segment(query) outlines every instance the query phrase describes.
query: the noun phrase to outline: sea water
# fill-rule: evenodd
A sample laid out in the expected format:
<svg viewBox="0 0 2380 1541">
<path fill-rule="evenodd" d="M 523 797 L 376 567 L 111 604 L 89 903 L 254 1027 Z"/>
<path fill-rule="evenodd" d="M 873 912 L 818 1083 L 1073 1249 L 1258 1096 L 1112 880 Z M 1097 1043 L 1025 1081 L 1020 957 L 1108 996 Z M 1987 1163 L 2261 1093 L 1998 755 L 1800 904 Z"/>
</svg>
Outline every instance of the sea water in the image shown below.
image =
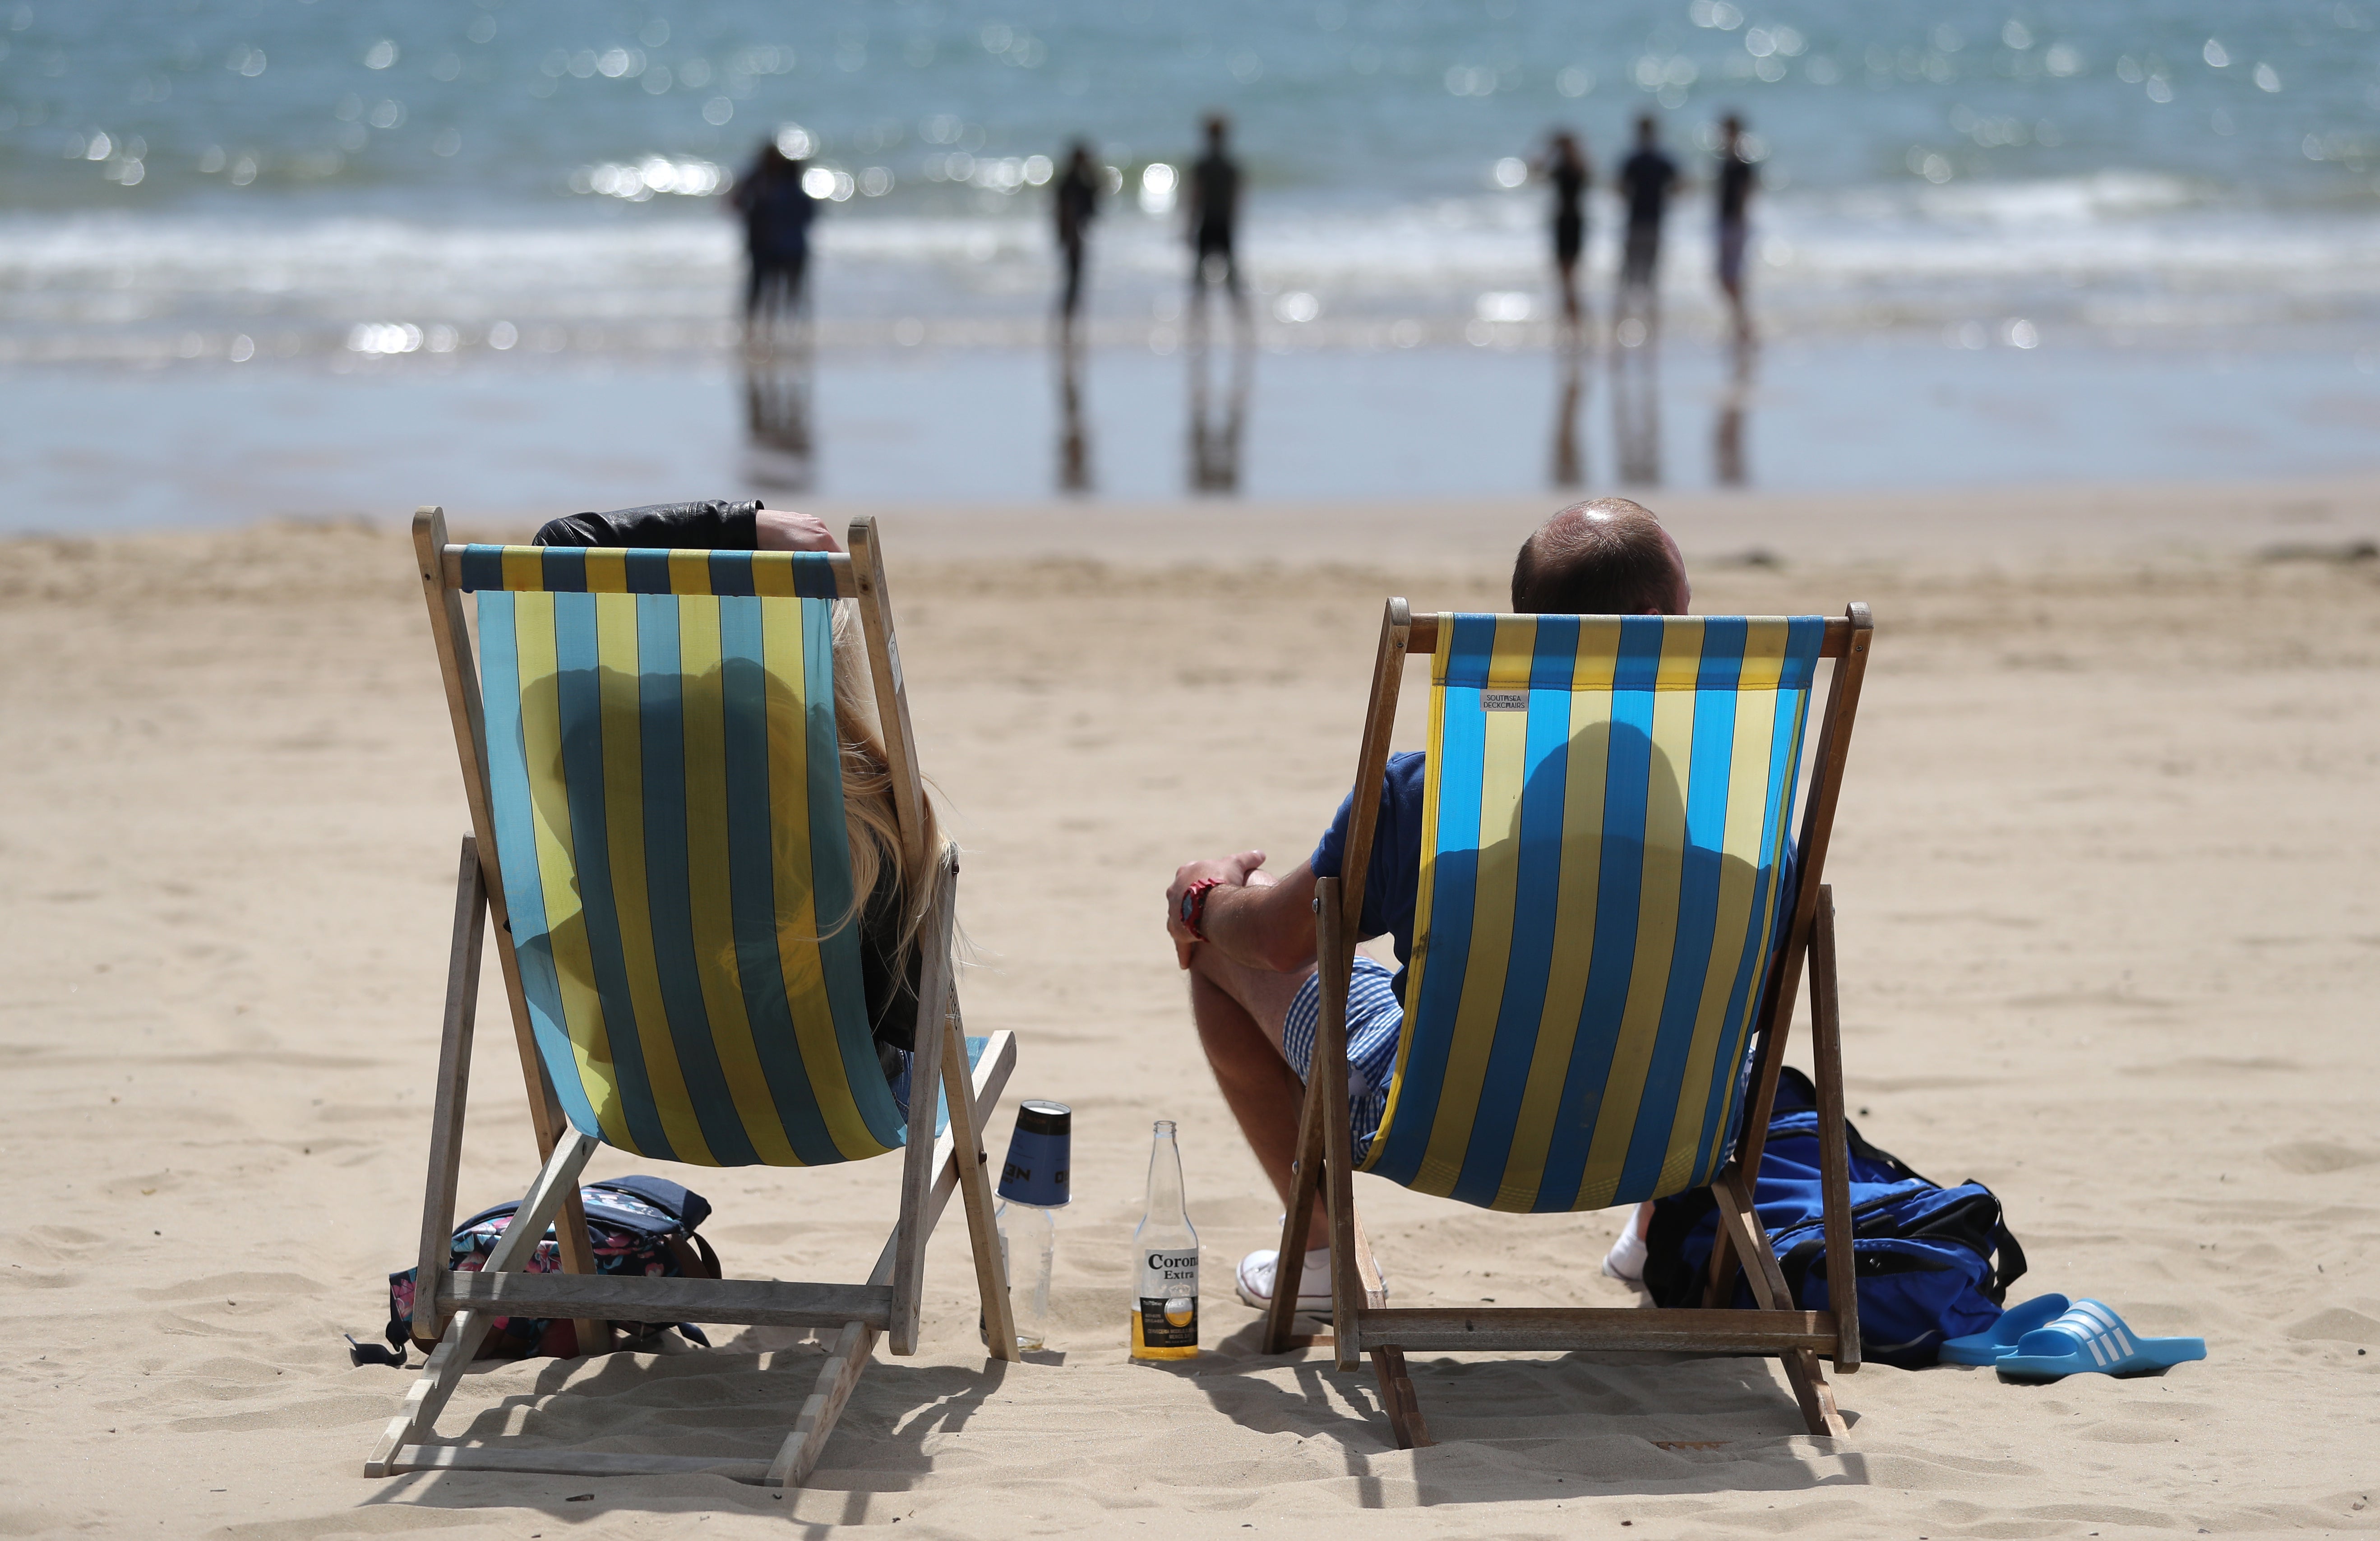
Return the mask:
<svg viewBox="0 0 2380 1541">
<path fill-rule="evenodd" d="M 1094 490 L 1135 496 L 1199 489 L 1194 451 L 1168 445 L 1162 472 L 1099 440 L 1112 358 L 1184 358 L 1192 338 L 1174 197 L 1203 111 L 1229 112 L 1249 183 L 1242 230 L 1259 353 L 1371 356 L 1378 378 L 1427 381 L 1450 349 L 1497 358 L 1549 346 L 1545 190 L 1525 171 L 1552 126 L 1578 128 L 1596 167 L 1587 276 L 1600 309 L 1613 261 L 1610 175 L 1637 114 L 1650 113 L 1693 181 L 1675 210 L 1664 277 L 1673 356 L 1712 334 L 1707 152 L 1721 111 L 1745 114 L 1762 165 L 1751 287 L 1770 351 L 1753 398 L 1788 424 L 1795 358 L 1837 370 L 1913 345 L 1941 356 L 2164 350 L 2198 373 L 2244 353 L 2373 370 L 2380 345 L 2380 0 L 2256 6 L 2063 4 L 1682 0 L 1588 8 L 1509 0 L 1059 6 L 469 3 L 362 6 L 284 0 L 150 6 L 0 1 L 0 392 L 31 400 L 55 368 L 441 378 L 454 370 L 686 368 L 728 373 L 740 245 L 721 197 L 764 140 L 808 146 L 825 200 L 814 267 L 824 418 L 866 396 L 833 385 L 854 360 L 1038 353 L 1051 293 L 1049 164 L 1083 136 L 1115 186 L 1096 229 L 1087 364 L 1056 392 L 1038 359 L 977 409 L 1020 440 L 1063 436 L 1050 406 L 1083 394 Z M 936 450 L 949 409 L 931 391 L 886 393 L 916 451 L 871 455 L 848 419 L 800 476 L 824 490 L 892 495 L 940 475 L 1007 496 L 1051 484 L 1040 449 L 1026 481 L 977 456 L 970 479 Z M 1417 385 L 1414 406 L 1348 404 L 1343 436 L 1378 443 L 1444 409 L 1446 393 Z M 2362 383 L 2308 384 L 2289 417 L 2370 434 Z M 1772 427 L 1747 479 L 1808 483 L 1842 473 L 1798 467 Z M 1619 426 L 1586 437 L 1584 480 L 1627 479 Z M 1251 456 L 1203 490 L 1301 492 Z M 1266 432 L 1292 364 L 1257 370 L 1250 439 Z M 1230 382 L 1217 382 L 1211 442 L 1235 441 Z M 1731 376 L 1686 364 L 1693 400 L 1730 389 Z M 1526 456 L 1526 480 L 1559 479 L 1560 443 Z M 1361 456 L 1319 471 L 1340 491 L 1366 491 Z M 2278 435 L 2266 457 L 2299 464 L 2309 443 Z M 1534 368 L 1518 400 L 1559 406 Z M 1202 388 L 1169 366 L 1172 395 Z"/>
</svg>

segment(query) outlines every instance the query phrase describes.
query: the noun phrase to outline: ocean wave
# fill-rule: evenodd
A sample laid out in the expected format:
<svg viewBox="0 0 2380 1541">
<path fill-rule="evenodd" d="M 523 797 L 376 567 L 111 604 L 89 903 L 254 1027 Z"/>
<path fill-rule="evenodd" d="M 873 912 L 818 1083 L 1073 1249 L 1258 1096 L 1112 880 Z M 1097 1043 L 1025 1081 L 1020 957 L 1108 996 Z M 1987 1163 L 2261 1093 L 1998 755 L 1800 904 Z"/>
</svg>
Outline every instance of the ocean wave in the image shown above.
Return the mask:
<svg viewBox="0 0 2380 1541">
<path fill-rule="evenodd" d="M 172 214 L 18 213 L 0 220 L 0 360 L 188 356 L 189 338 L 288 338 L 263 355 L 339 353 L 358 326 L 448 326 L 468 352 L 499 322 L 575 351 L 712 347 L 740 292 L 740 240 L 735 223 L 704 207 L 662 212 L 617 205 L 504 221 L 444 222 L 382 216 L 229 219 Z M 2072 328 L 2133 331 L 2333 322 L 2380 326 L 2380 217 L 2353 212 L 2246 210 L 2176 176 L 2110 170 L 2086 177 L 1775 194 L 1757 208 L 1755 292 L 1774 327 L 1808 332 L 1885 330 L 2012 314 L 2062 317 Z M 1543 319 L 1548 264 L 1539 198 L 1504 193 L 1368 207 L 1279 194 L 1250 204 L 1243 257 L 1269 324 L 1294 338 L 1361 345 L 1407 317 L 1434 335 L 1488 315 L 1483 297 L 1497 297 L 1498 317 Z M 857 339 L 916 317 L 951 346 L 1005 342 L 1039 324 L 1054 266 L 1044 211 L 1009 206 L 998 212 L 835 212 L 817 225 L 816 281 L 822 317 Z M 1177 224 L 1123 208 L 1101 220 L 1094 261 L 1094 312 L 1103 326 L 1150 337 L 1180 319 L 1186 261 Z M 1688 309 L 1707 303 L 1712 243 L 1706 206 L 1686 202 L 1672 221 L 1664 287 Z M 1588 280 L 1601 287 L 1616 264 L 1614 210 L 1594 210 Z"/>
</svg>

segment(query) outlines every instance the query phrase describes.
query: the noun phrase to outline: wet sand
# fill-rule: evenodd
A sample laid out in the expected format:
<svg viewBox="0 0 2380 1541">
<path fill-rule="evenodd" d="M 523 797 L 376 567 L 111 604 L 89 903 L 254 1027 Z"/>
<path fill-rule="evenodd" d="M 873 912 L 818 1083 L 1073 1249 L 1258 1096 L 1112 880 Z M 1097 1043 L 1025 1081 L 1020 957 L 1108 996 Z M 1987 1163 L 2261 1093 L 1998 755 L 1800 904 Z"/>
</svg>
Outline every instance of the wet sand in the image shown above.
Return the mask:
<svg viewBox="0 0 2380 1541">
<path fill-rule="evenodd" d="M 1489 346 L 1331 346 L 1269 326 L 1257 356 L 1156 354 L 1146 346 L 1087 347 L 1071 394 L 1051 352 L 1033 346 L 823 346 L 808 375 L 795 369 L 749 383 L 721 354 L 361 358 L 223 363 L 175 362 L 143 370 L 0 364 L 0 409 L 25 450 L 0 464 L 0 533 L 116 534 L 322 514 L 382 516 L 389 488 L 463 488 L 501 507 L 617 507 L 682 497 L 688 487 L 757 485 L 765 491 L 971 508 L 1051 501 L 1068 474 L 1106 504 L 1162 505 L 1219 483 L 1256 500 L 1529 498 L 1556 482 L 1813 494 L 1815 490 L 2020 489 L 2045 484 L 2220 483 L 2372 474 L 2380 401 L 2380 359 L 2338 342 L 2228 350 L 2173 343 L 2132 348 L 2065 342 L 2035 350 L 1948 348 L 1933 334 L 1770 341 L 1741 380 L 1724 349 L 1682 322 L 1663 348 L 1566 359 L 1523 328 Z"/>
<path fill-rule="evenodd" d="M 1512 546 L 1552 503 L 880 511 L 920 745 L 967 849 L 961 913 L 979 961 L 963 983 L 971 1025 L 1019 1034 L 1014 1096 L 1055 1096 L 1077 1108 L 1076 1203 L 1062 1216 L 1053 1352 L 986 1377 L 956 1212 L 934 1242 L 922 1353 L 871 1367 L 808 1489 L 782 1498 L 719 1479 L 357 1474 L 409 1377 L 349 1363 L 339 1333 L 377 1334 L 382 1275 L 413 1252 L 462 797 L 407 547 L 390 528 L 289 528 L 0 547 L 1 1142 L 8 1165 L 0 1532 L 302 1536 L 428 1530 L 494 1535 L 722 1533 L 892 1521 L 930 1535 L 1448 1535 L 1841 1533 L 1945 1536 L 2369 1531 L 2380 1486 L 2369 1413 L 2380 1377 L 2380 1072 L 2370 1045 L 2380 926 L 2370 874 L 2380 853 L 2380 563 L 2349 554 L 2380 534 L 2380 482 L 2002 493 L 1661 499 L 1708 613 L 1875 609 L 1877 638 L 1834 852 L 1852 1114 L 1866 1135 L 1937 1178 L 1991 1183 L 2034 1265 L 2016 1291 L 2102 1297 L 2143 1332 L 2204 1335 L 2210 1358 L 2158 1379 L 2008 1388 L 1984 1371 L 1868 1368 L 1837 1382 L 1850 1439 L 1803 1437 L 1779 1376 L 1760 1361 L 1623 1356 L 1422 1357 L 1415 1379 L 1440 1446 L 1394 1451 L 1368 1377 L 1256 1353 L 1256 1318 L 1229 1297 L 1230 1261 L 1270 1238 L 1276 1211 L 1198 1058 L 1158 910 L 1176 861 L 1256 843 L 1293 864 L 1345 789 L 1383 597 L 1430 608 L 1493 608 Z M 774 1449 L 816 1350 L 751 1332 L 708 1357 L 497 1365 L 468 1380 L 442 1430 L 763 1457 Z M 1363 1181 L 1356 1191 L 1400 1303 L 1627 1303 L 1596 1269 L 1618 1217 L 1496 1217 Z M 894 1163 L 809 1172 L 674 1171 L 604 1152 L 594 1170 L 692 1176 L 731 1274 L 857 1278 L 890 1224 Z M 1124 1364 L 1123 1268 L 1153 1118 L 1180 1121 L 1213 1353 L 1180 1370 Z M 494 988 L 483 1011 L 461 1203 L 516 1195 L 534 1161 Z M 521 511 L 453 508 L 461 528 L 518 533 Z"/>
</svg>

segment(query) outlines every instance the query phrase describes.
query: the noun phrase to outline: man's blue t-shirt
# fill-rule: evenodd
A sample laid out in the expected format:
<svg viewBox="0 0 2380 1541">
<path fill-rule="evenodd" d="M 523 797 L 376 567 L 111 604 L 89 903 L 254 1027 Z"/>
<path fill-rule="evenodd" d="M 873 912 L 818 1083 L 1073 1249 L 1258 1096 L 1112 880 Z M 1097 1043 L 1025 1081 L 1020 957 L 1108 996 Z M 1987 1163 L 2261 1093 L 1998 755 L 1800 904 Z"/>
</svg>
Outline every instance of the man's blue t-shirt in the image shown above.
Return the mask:
<svg viewBox="0 0 2380 1541">
<path fill-rule="evenodd" d="M 1413 944 L 1423 830 L 1423 808 L 1426 755 L 1410 751 L 1389 758 L 1366 878 L 1360 926 L 1363 937 L 1390 934 L 1400 969 L 1393 985 L 1401 1000 Z M 1311 866 L 1318 877 L 1340 877 L 1354 795 L 1352 789 L 1312 854 Z"/>
</svg>

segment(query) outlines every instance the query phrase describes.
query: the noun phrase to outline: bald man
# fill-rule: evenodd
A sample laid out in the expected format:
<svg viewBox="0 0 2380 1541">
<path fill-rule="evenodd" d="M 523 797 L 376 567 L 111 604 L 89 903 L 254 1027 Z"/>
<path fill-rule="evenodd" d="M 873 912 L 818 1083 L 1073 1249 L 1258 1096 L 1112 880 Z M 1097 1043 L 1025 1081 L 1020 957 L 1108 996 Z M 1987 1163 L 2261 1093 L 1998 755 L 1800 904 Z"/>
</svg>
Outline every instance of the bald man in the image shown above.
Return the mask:
<svg viewBox="0 0 2380 1541">
<path fill-rule="evenodd" d="M 1351 792 L 1308 859 L 1278 880 L 1262 869 L 1267 854 L 1256 850 L 1181 866 L 1167 893 L 1168 927 L 1188 978 L 1193 1017 L 1217 1082 L 1253 1152 L 1286 1205 L 1293 1195 L 1295 1137 L 1320 1007 L 1313 901 L 1318 878 L 1339 876 L 1352 803 Z M 1358 954 L 1349 995 L 1347 1048 L 1353 1151 L 1360 1161 L 1381 1121 L 1403 1021 L 1402 991 L 1418 895 L 1425 755 L 1405 752 L 1390 758 L 1364 895 L 1362 936 L 1392 938 L 1396 971 Z M 1683 614 L 1692 600 L 1683 561 L 1674 542 L 1651 512 L 1626 499 L 1606 497 L 1565 507 L 1532 534 L 1519 551 L 1511 584 L 1514 613 L 1568 614 Z M 1278 1254 L 1268 1248 L 1241 1258 L 1235 1276 L 1238 1296 L 1259 1309 L 1269 1303 Z M 1330 1274 L 1328 1246 L 1308 1253 L 1300 1281 L 1300 1308 L 1328 1308 Z M 1318 1198 L 1311 1235 L 1329 1235 Z"/>
</svg>

